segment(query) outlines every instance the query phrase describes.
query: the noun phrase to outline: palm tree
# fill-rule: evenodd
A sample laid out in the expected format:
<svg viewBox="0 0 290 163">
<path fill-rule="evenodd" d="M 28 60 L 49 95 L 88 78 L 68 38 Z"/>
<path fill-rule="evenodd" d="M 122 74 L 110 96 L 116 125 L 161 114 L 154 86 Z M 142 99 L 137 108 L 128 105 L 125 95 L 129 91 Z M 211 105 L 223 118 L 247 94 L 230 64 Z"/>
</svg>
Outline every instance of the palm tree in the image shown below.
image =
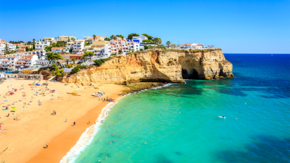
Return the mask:
<svg viewBox="0 0 290 163">
<path fill-rule="evenodd" d="M 172 42 L 168 41 L 166 43 L 168 47 L 169 49 L 169 47 L 171 43 Z"/>
<path fill-rule="evenodd" d="M 93 35 L 94 40 L 95 40 L 96 36 L 97 35 Z"/>
<path fill-rule="evenodd" d="M 154 43 L 158 45 L 162 43 L 162 40 L 160 38 L 156 37 L 154 39 Z"/>
<path fill-rule="evenodd" d="M 69 64 L 67 63 L 71 60 L 67 59 L 66 60 L 67 65 Z"/>
<path fill-rule="evenodd" d="M 70 60 L 72 60 L 75 65 L 75 61 L 78 60 L 74 57 Z"/>
</svg>

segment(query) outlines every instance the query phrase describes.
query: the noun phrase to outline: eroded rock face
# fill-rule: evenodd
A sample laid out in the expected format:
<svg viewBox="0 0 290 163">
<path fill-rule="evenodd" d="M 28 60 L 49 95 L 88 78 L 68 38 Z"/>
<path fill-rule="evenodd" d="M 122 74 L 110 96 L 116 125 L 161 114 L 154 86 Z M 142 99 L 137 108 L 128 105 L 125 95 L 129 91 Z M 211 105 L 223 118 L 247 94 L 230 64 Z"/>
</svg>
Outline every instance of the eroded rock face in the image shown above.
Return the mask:
<svg viewBox="0 0 290 163">
<path fill-rule="evenodd" d="M 82 85 L 89 85 L 93 83 L 107 83 L 122 84 L 134 82 L 153 81 L 183 83 L 185 79 L 208 79 L 229 78 L 233 78 L 232 70 L 233 66 L 230 62 L 226 60 L 221 50 L 217 49 L 209 51 L 208 50 L 192 53 L 188 51 L 177 50 L 171 51 L 146 51 L 126 56 L 118 56 L 104 63 L 99 67 L 95 67 L 83 70 L 66 78 L 62 79 L 64 83 L 74 83 Z"/>
</svg>

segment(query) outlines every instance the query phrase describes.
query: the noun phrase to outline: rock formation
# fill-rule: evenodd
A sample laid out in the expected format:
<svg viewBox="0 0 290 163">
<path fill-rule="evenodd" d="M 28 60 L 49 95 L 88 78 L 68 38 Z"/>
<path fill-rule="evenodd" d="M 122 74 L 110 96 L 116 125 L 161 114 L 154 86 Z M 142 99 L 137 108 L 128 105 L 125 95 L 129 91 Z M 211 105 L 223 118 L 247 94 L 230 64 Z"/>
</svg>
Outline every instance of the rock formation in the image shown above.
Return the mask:
<svg viewBox="0 0 290 163">
<path fill-rule="evenodd" d="M 206 79 L 233 78 L 232 69 L 233 67 L 231 63 L 225 59 L 221 49 L 193 50 L 176 50 L 148 50 L 140 52 L 132 53 L 126 56 L 116 56 L 102 64 L 100 67 L 94 67 L 82 70 L 68 77 L 63 78 L 62 82 L 69 83 L 74 83 L 82 85 L 88 85 L 96 83 L 106 83 L 123 84 L 135 82 L 142 82 L 146 81 L 183 83 L 185 79 Z"/>
</svg>

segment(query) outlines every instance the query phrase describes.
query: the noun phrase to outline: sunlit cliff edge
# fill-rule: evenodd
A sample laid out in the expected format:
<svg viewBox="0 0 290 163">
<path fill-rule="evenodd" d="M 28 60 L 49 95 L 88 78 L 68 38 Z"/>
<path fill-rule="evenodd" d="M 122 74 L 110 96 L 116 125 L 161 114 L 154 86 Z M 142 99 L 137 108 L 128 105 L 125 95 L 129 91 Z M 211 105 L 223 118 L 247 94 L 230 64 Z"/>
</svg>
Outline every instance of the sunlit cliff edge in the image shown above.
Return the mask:
<svg viewBox="0 0 290 163">
<path fill-rule="evenodd" d="M 182 50 L 171 49 L 167 50 L 148 50 L 140 52 L 131 53 L 126 56 L 116 56 L 102 64 L 100 67 L 95 66 L 88 69 L 84 69 L 68 77 L 63 78 L 61 82 L 68 83 L 73 83 L 85 86 L 87 85 L 100 83 L 107 84 L 125 84 L 137 82 L 163 82 L 184 83 L 184 79 L 203 79 L 207 80 L 211 79 L 228 78 L 234 78 L 232 71 L 233 67 L 232 63 L 226 60 L 224 55 L 221 49 L 190 50 Z"/>
</svg>

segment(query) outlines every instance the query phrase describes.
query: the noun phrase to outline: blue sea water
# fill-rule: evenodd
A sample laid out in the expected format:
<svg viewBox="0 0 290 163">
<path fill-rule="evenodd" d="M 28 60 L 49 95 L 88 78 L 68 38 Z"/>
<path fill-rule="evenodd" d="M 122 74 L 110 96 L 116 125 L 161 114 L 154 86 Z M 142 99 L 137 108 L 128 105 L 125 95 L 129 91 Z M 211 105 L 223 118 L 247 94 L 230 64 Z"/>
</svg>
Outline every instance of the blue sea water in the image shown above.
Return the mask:
<svg viewBox="0 0 290 163">
<path fill-rule="evenodd" d="M 114 163 L 118 162 L 133 163 L 145 162 L 150 163 L 230 163 L 234 162 L 241 163 L 255 162 L 260 163 L 283 163 L 290 162 L 290 55 L 250 54 L 225 54 L 226 59 L 232 62 L 235 79 L 206 80 L 187 80 L 185 84 L 175 84 L 159 89 L 151 89 L 140 93 L 127 96 L 121 100 L 114 106 L 90 144 L 81 153 L 74 162 L 78 163 L 89 162 L 98 162 L 99 158 L 103 162 Z M 217 116 L 226 116 L 226 119 L 221 119 Z"/>
</svg>

